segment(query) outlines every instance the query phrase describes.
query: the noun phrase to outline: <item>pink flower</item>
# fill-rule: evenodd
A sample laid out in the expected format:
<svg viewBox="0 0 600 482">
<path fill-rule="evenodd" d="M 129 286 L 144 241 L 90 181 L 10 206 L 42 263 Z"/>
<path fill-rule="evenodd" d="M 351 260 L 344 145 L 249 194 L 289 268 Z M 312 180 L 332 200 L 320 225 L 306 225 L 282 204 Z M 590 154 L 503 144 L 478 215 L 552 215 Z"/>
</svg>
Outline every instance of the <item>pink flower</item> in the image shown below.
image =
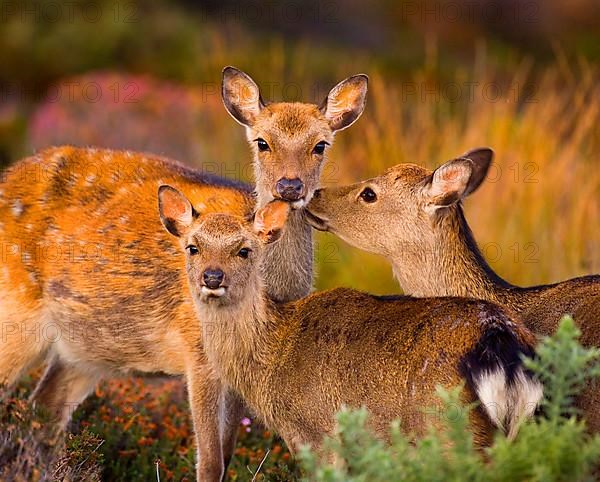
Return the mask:
<svg viewBox="0 0 600 482">
<path fill-rule="evenodd" d="M 240 422 L 242 426 L 246 427 L 246 432 L 250 432 L 251 430 L 250 426 L 252 422 L 251 418 L 245 417 L 243 418 L 242 418 L 241 422 Z"/>
</svg>

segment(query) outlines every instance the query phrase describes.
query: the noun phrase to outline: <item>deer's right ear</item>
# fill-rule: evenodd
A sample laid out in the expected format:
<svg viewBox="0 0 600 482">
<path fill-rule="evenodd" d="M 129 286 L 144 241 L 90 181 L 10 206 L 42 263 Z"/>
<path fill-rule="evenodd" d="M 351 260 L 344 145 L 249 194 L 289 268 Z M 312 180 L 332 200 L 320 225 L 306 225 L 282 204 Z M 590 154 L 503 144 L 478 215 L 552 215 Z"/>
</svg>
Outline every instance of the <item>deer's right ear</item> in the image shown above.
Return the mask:
<svg viewBox="0 0 600 482">
<path fill-rule="evenodd" d="M 274 242 L 281 236 L 290 211 L 290 207 L 288 203 L 282 201 L 276 200 L 271 202 L 261 209 L 256 212 L 254 220 L 254 230 L 264 243 L 269 243 Z"/>
<path fill-rule="evenodd" d="M 178 237 L 182 236 L 192 224 L 196 214 L 191 203 L 183 194 L 173 187 L 166 185 L 160 185 L 158 192 L 158 200 L 160 216 L 162 223 L 169 233 Z"/>
<path fill-rule="evenodd" d="M 230 115 L 241 124 L 247 126 L 253 125 L 257 115 L 264 106 L 264 103 L 261 98 L 259 89 L 255 82 L 245 73 L 234 67 L 229 66 L 224 68 L 222 76 L 222 98 L 225 106 Z"/>
</svg>

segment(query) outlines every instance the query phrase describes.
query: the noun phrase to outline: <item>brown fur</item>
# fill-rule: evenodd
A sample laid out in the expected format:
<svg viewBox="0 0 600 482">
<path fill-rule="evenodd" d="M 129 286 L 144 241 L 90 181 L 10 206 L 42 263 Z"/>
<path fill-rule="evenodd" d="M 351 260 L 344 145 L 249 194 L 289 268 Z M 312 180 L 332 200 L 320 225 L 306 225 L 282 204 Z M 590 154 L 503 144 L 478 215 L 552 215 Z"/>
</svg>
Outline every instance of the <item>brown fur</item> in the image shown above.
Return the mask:
<svg viewBox="0 0 600 482">
<path fill-rule="evenodd" d="M 201 329 L 187 292 L 187 278 L 183 271 L 185 262 L 176 241 L 164 231 L 156 215 L 158 185 L 169 182 L 185 192 L 197 210 L 251 216 L 256 201 L 249 186 L 202 174 L 170 160 L 138 153 L 64 147 L 45 150 L 5 171 L 0 186 L 0 237 L 4 267 L 0 273 L 0 383 L 13 383 L 31 365 L 48 357 L 51 361 L 33 397 L 51 411 L 63 428 L 75 408 L 100 378 L 117 371 L 165 372 L 186 377 L 199 456 L 197 477 L 201 480 L 220 481 L 233 450 L 242 405 L 236 397 L 224 392 L 202 352 Z M 267 289 L 277 299 L 292 300 L 308 294 L 312 280 L 312 238 L 301 208 L 290 218 L 285 240 L 269 249 L 265 270 Z M 276 180 L 288 172 L 286 135 L 300 144 L 314 141 L 314 124 L 328 140 L 333 135 L 326 115 L 310 104 L 273 104 L 255 118 L 261 135 L 273 139 L 281 138 L 282 156 L 274 146 L 270 160 L 254 156 L 256 172 L 269 171 Z M 304 160 L 298 152 L 293 161 L 298 166 L 297 175 L 306 178 L 312 196 L 324 156 L 305 151 Z M 270 198 L 274 189 L 264 180 L 256 188 L 257 199 Z M 248 76 L 230 67 L 224 72 L 224 91 L 230 76 Z M 364 101 L 366 82 L 359 89 Z M 359 107 L 348 104 L 347 108 L 354 111 Z M 297 126 L 295 134 L 287 132 Z"/>
<path fill-rule="evenodd" d="M 554 333 L 562 316 L 570 313 L 582 332 L 581 342 L 586 346 L 600 346 L 600 276 L 587 276 L 549 285 L 522 288 L 510 284 L 498 276 L 485 261 L 479 250 L 464 216 L 460 200 L 477 188 L 484 179 L 492 157 L 491 150 L 482 149 L 472 151 L 438 169 L 438 181 L 434 180 L 435 173 L 425 168 L 409 164 L 397 165 L 378 177 L 349 186 L 321 190 L 308 208 L 316 217 L 312 221 L 317 228 L 332 231 L 351 244 L 368 251 L 386 256 L 393 263 L 394 272 L 406 294 L 418 296 L 470 296 L 495 302 L 517 314 L 531 330 L 540 335 L 550 335 Z M 583 410 L 591 430 L 600 432 L 600 389 L 591 387 L 578 403 Z M 359 195 L 368 186 L 377 193 L 377 202 L 370 204 L 364 202 Z"/>
<path fill-rule="evenodd" d="M 464 381 L 460 368 L 462 360 L 472 352 L 493 326 L 508 330 L 521 346 L 531 347 L 533 336 L 512 322 L 500 307 L 481 301 L 452 298 L 422 299 L 405 297 L 383 298 L 342 288 L 314 294 L 295 302 L 275 304 L 265 291 L 260 270 L 264 252 L 261 240 L 271 242 L 279 237 L 283 224 L 280 205 L 271 203 L 258 212 L 253 230 L 242 220 L 226 214 L 199 214 L 179 236 L 182 249 L 187 248 L 187 270 L 192 297 L 202 320 L 206 353 L 216 372 L 274 429 L 281 435 L 293 451 L 307 442 L 318 448 L 324 435 L 334 433 L 334 414 L 344 405 L 355 407 L 366 406 L 372 414 L 371 426 L 380 437 L 388 437 L 390 421 L 399 418 L 405 430 L 423 436 L 428 421 L 439 427 L 441 421 L 440 402 L 435 393 L 435 386 L 452 387 Z M 482 410 L 476 410 L 470 418 L 475 440 L 479 447 L 490 443 L 494 427 Z M 208 289 L 203 280 L 205 270 L 220 270 L 225 274 L 220 288 Z M 469 385 L 463 394 L 465 403 L 478 399 Z M 435 407 L 436 411 L 428 417 L 421 407 Z M 241 250 L 249 250 L 249 257 L 240 256 Z M 512 416 L 524 415 L 515 409 Z"/>
</svg>

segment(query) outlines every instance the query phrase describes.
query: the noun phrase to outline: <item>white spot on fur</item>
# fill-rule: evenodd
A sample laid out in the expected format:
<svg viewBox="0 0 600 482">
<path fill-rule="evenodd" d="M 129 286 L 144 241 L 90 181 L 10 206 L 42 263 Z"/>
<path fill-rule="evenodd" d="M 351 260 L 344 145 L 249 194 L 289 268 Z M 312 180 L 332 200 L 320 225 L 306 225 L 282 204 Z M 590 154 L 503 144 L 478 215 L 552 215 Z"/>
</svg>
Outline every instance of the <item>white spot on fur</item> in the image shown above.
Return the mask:
<svg viewBox="0 0 600 482">
<path fill-rule="evenodd" d="M 305 198 L 302 198 L 302 199 L 292 202 L 291 205 L 292 209 L 297 210 L 295 209 L 300 209 L 304 208 L 307 204 L 307 202 Z"/>
<path fill-rule="evenodd" d="M 14 216 L 16 217 L 20 217 L 23 213 L 25 208 L 24 207 L 23 203 L 18 199 L 17 199 L 12 202 L 11 206 L 11 210 Z"/>
</svg>

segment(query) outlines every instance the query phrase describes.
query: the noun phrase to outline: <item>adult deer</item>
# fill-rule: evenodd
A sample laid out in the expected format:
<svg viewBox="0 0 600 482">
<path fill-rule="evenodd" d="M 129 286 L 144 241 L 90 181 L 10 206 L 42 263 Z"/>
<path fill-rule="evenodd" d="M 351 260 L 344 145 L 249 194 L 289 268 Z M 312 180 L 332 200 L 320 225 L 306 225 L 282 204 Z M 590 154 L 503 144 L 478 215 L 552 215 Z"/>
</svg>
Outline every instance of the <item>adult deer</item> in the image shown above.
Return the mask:
<svg viewBox="0 0 600 482">
<path fill-rule="evenodd" d="M 67 147 L 46 149 L 6 170 L 0 185 L 0 239 L 3 250 L 3 268 L 0 272 L 0 383 L 12 384 L 35 362 L 48 359 L 49 365 L 34 394 L 34 399 L 49 409 L 60 428 L 65 427 L 73 410 L 101 378 L 121 371 L 162 372 L 186 377 L 198 452 L 197 477 L 204 481 L 219 481 L 233 452 L 241 403 L 223 390 L 202 349 L 201 325 L 188 295 L 187 279 L 182 270 L 186 260 L 175 241 L 163 229 L 156 215 L 156 189 L 166 181 L 182 189 L 198 209 L 246 216 L 276 197 L 292 203 L 295 209 L 289 219 L 287 233 L 280 244 L 269 249 L 264 274 L 267 288 L 274 299 L 286 301 L 308 294 L 312 279 L 312 241 L 310 227 L 305 225 L 303 209 L 317 187 L 327 145 L 333 142 L 334 132 L 349 126 L 359 117 L 364 107 L 368 80 L 362 75 L 351 77 L 333 88 L 320 108 L 308 103 L 263 103 L 257 85 L 244 73 L 229 66 L 223 72 L 223 98 L 226 108 L 237 121 L 245 125 L 253 149 L 256 178 L 256 197 L 249 186 L 202 174 L 170 160 L 147 154 Z"/>
<path fill-rule="evenodd" d="M 318 191 L 310 205 L 311 222 L 317 229 L 331 231 L 349 243 L 364 250 L 385 256 L 392 264 L 394 273 L 406 294 L 417 296 L 468 296 L 495 302 L 517 314 L 530 330 L 540 335 L 550 335 L 555 331 L 562 316 L 570 313 L 582 332 L 581 342 L 588 346 L 600 346 L 600 275 L 580 277 L 554 284 L 529 287 L 514 286 L 498 276 L 486 262 L 479 249 L 463 213 L 462 200 L 476 190 L 485 178 L 493 158 L 493 150 L 486 148 L 471 150 L 458 158 L 445 163 L 434 171 L 412 164 L 401 164 L 391 168 L 379 177 L 344 187 L 329 188 Z M 577 405 L 583 410 L 591 430 L 600 432 L 600 389 L 591 387 L 580 398 Z"/>
<path fill-rule="evenodd" d="M 441 407 L 435 389 L 436 385 L 450 387 L 465 381 L 464 402 L 481 401 L 481 407 L 472 413 L 471 422 L 475 443 L 479 446 L 489 445 L 495 425 L 514 437 L 521 420 L 532 414 L 542 395 L 541 385 L 523 366 L 522 354 L 531 355 L 534 338 L 520 323 L 513 322 L 499 306 L 483 301 L 460 298 L 379 297 L 343 288 L 313 294 L 294 302 L 278 305 L 268 294 L 261 271 L 266 243 L 272 243 L 282 235 L 289 209 L 289 205 L 276 200 L 258 211 L 252 226 L 240 218 L 229 214 L 207 214 L 194 208 L 183 194 L 169 186 L 162 186 L 159 191 L 160 216 L 166 229 L 179 239 L 181 251 L 186 253 L 186 269 L 191 295 L 202 323 L 205 352 L 214 369 L 263 419 L 267 425 L 277 431 L 294 452 L 304 443 L 319 447 L 324 435 L 333 433 L 336 412 L 344 405 L 369 408 L 372 427 L 381 438 L 389 435 L 389 422 L 399 418 L 405 430 L 423 436 L 428 422 L 422 407 Z"/>
</svg>

